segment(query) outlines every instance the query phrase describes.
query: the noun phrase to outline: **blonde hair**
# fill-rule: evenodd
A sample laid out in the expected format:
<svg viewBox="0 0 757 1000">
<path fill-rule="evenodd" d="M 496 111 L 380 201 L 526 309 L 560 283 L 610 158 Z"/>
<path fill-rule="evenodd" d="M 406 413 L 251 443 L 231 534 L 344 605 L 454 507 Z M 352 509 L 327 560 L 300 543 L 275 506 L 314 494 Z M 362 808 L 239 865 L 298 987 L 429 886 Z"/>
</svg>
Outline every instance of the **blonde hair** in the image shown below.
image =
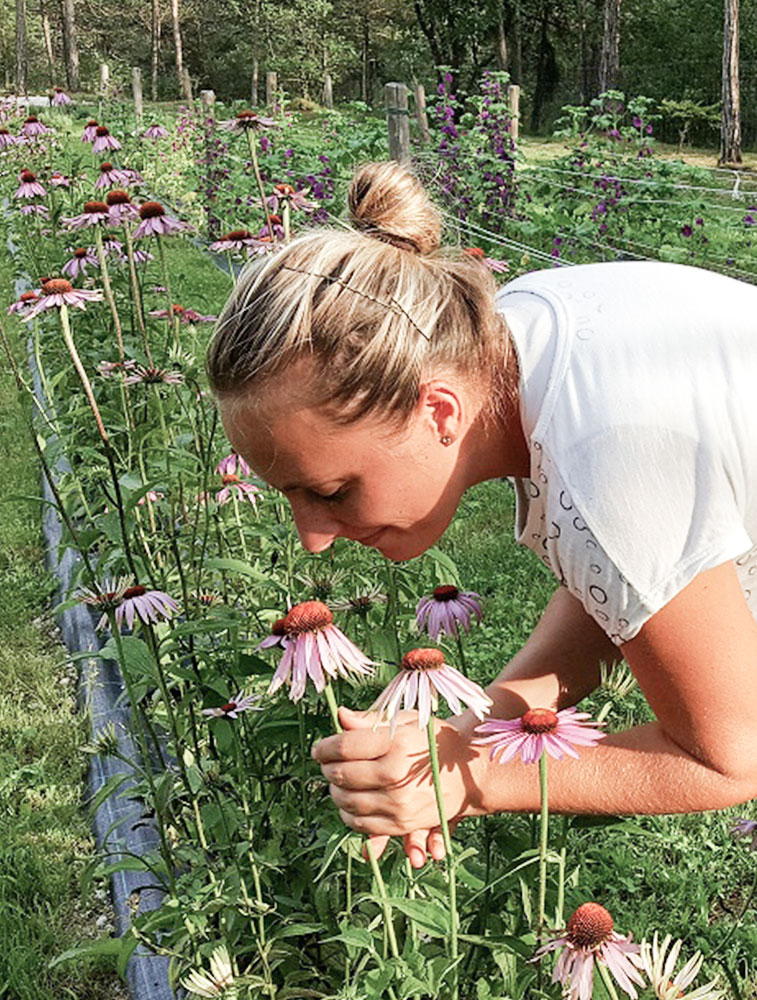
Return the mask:
<svg viewBox="0 0 757 1000">
<path fill-rule="evenodd" d="M 367 164 L 354 173 L 347 196 L 353 230 L 320 229 L 301 236 L 271 256 L 251 262 L 242 273 L 221 314 L 206 360 L 211 387 L 221 400 L 257 393 L 269 380 L 307 357 L 315 362 L 308 389 L 317 389 L 319 403 L 329 406 L 338 422 L 349 422 L 372 412 L 403 420 L 408 418 L 417 403 L 421 378 L 432 372 L 453 370 L 481 380 L 495 411 L 507 395 L 503 390 L 509 347 L 506 325 L 494 310 L 495 283 L 483 261 L 460 251 L 441 251 L 441 216 L 415 176 L 395 162 Z"/>
</svg>

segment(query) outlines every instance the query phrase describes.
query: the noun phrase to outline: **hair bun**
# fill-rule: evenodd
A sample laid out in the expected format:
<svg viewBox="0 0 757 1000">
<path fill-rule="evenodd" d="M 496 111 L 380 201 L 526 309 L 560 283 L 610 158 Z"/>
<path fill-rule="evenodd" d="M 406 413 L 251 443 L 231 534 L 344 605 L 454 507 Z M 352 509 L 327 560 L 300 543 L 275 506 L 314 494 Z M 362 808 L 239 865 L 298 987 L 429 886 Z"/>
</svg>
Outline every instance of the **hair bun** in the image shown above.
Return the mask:
<svg viewBox="0 0 757 1000">
<path fill-rule="evenodd" d="M 348 192 L 348 203 L 351 219 L 357 228 L 369 232 L 378 238 L 402 248 L 413 249 L 422 254 L 427 254 L 439 248 L 441 239 L 441 216 L 418 179 L 406 168 L 394 161 L 368 163 L 354 173 Z"/>
</svg>

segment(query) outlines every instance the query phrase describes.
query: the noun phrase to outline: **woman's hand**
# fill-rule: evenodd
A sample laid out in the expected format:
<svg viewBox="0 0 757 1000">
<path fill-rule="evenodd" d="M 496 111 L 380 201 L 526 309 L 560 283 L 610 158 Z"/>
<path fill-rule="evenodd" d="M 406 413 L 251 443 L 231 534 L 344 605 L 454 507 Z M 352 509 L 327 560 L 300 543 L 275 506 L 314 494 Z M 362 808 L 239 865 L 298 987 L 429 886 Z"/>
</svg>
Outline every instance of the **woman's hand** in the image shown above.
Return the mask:
<svg viewBox="0 0 757 1000">
<path fill-rule="evenodd" d="M 435 860 L 445 856 L 430 765 L 426 729 L 419 729 L 417 712 L 401 712 L 393 739 L 387 723 L 374 728 L 376 713 L 353 712 L 341 706 L 338 714 L 345 732 L 319 741 L 312 751 L 329 783 L 331 796 L 343 821 L 355 831 L 368 835 L 376 858 L 383 853 L 390 836 L 402 836 L 406 853 L 413 867 L 423 867 L 428 851 Z M 484 749 L 471 746 L 466 736 L 450 721 L 434 720 L 445 809 L 451 829 L 461 817 L 482 813 L 476 778 L 478 762 L 486 756 Z"/>
</svg>

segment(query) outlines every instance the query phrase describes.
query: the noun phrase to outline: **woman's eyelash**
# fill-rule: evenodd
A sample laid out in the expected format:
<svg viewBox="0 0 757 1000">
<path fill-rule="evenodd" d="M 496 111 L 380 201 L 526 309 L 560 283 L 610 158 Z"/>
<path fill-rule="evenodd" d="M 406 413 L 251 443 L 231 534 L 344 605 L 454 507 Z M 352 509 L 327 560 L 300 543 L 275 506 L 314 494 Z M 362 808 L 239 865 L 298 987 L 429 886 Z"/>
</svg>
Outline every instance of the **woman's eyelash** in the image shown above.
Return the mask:
<svg viewBox="0 0 757 1000">
<path fill-rule="evenodd" d="M 342 487 L 331 494 L 315 494 L 319 500 L 329 503 L 339 502 L 347 493 L 347 488 Z"/>
</svg>

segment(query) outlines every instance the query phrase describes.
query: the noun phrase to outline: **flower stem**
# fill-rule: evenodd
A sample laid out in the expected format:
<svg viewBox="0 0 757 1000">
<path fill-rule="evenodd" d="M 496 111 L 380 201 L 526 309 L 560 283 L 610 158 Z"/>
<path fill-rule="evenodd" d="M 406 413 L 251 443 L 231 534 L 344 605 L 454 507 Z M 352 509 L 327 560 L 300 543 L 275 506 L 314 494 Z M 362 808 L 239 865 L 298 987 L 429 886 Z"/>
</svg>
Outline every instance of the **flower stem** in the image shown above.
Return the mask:
<svg viewBox="0 0 757 1000">
<path fill-rule="evenodd" d="M 364 846 L 366 855 L 370 864 L 377 885 L 385 920 L 385 925 L 388 936 L 390 949 L 393 958 L 399 958 L 399 951 L 392 916 L 391 906 L 387 897 L 385 884 L 369 838 L 366 838 Z"/>
<path fill-rule="evenodd" d="M 110 308 L 112 316 L 117 339 L 119 354 L 119 360 L 123 361 L 125 355 L 121 323 L 111 285 L 104 247 L 101 229 L 96 225 L 95 233 L 97 252 L 105 296 Z"/>
<path fill-rule="evenodd" d="M 133 244 L 128 223 L 124 222 L 125 241 L 135 312 L 139 328 L 142 335 L 147 359 L 150 366 L 154 366 L 151 354 L 146 328 L 141 292 L 136 271 Z"/>
<path fill-rule="evenodd" d="M 567 838 L 570 821 L 569 815 L 562 815 L 561 820 L 558 877 L 558 885 L 555 924 L 556 928 L 562 928 L 564 923 L 565 878 L 566 870 L 567 844 Z"/>
<path fill-rule="evenodd" d="M 604 985 L 611 1000 L 619 1000 L 618 994 L 612 981 L 609 971 L 605 965 L 597 961 L 597 966 Z"/>
<path fill-rule="evenodd" d="M 324 692 L 331 716 L 334 728 L 337 733 L 342 733 L 343 730 L 338 717 L 338 708 L 332 685 L 327 681 Z"/>
<path fill-rule="evenodd" d="M 254 172 L 259 192 L 269 234 L 272 243 L 276 243 L 276 238 L 267 203 L 264 186 L 260 172 L 257 155 L 256 143 L 251 130 L 247 128 L 246 133 Z"/>
<path fill-rule="evenodd" d="M 540 823 L 539 862 L 539 887 L 537 937 L 540 944 L 541 942 L 544 928 L 545 916 L 547 869 L 548 827 L 548 805 L 547 754 L 543 750 L 539 762 L 540 792 L 541 806 Z"/>
<path fill-rule="evenodd" d="M 170 328 L 172 332 L 176 349 L 180 347 L 179 329 L 180 317 L 174 312 L 169 273 L 167 266 L 163 244 L 160 235 L 156 235 L 156 239 L 167 298 Z"/>
<path fill-rule="evenodd" d="M 462 638 L 459 631 L 456 637 L 460 664 L 460 669 L 463 674 L 467 676 L 467 672 L 466 663 Z"/>
<path fill-rule="evenodd" d="M 432 775 L 445 851 L 448 880 L 449 906 L 450 912 L 450 958 L 455 961 L 458 956 L 458 919 L 456 903 L 456 888 L 455 867 L 450 833 L 444 805 L 434 723 L 434 716 L 430 715 L 428 723 L 427 734 Z M 458 972 L 456 966 L 453 971 L 453 977 L 451 987 L 452 1000 L 456 1000 L 458 993 Z"/>
</svg>

